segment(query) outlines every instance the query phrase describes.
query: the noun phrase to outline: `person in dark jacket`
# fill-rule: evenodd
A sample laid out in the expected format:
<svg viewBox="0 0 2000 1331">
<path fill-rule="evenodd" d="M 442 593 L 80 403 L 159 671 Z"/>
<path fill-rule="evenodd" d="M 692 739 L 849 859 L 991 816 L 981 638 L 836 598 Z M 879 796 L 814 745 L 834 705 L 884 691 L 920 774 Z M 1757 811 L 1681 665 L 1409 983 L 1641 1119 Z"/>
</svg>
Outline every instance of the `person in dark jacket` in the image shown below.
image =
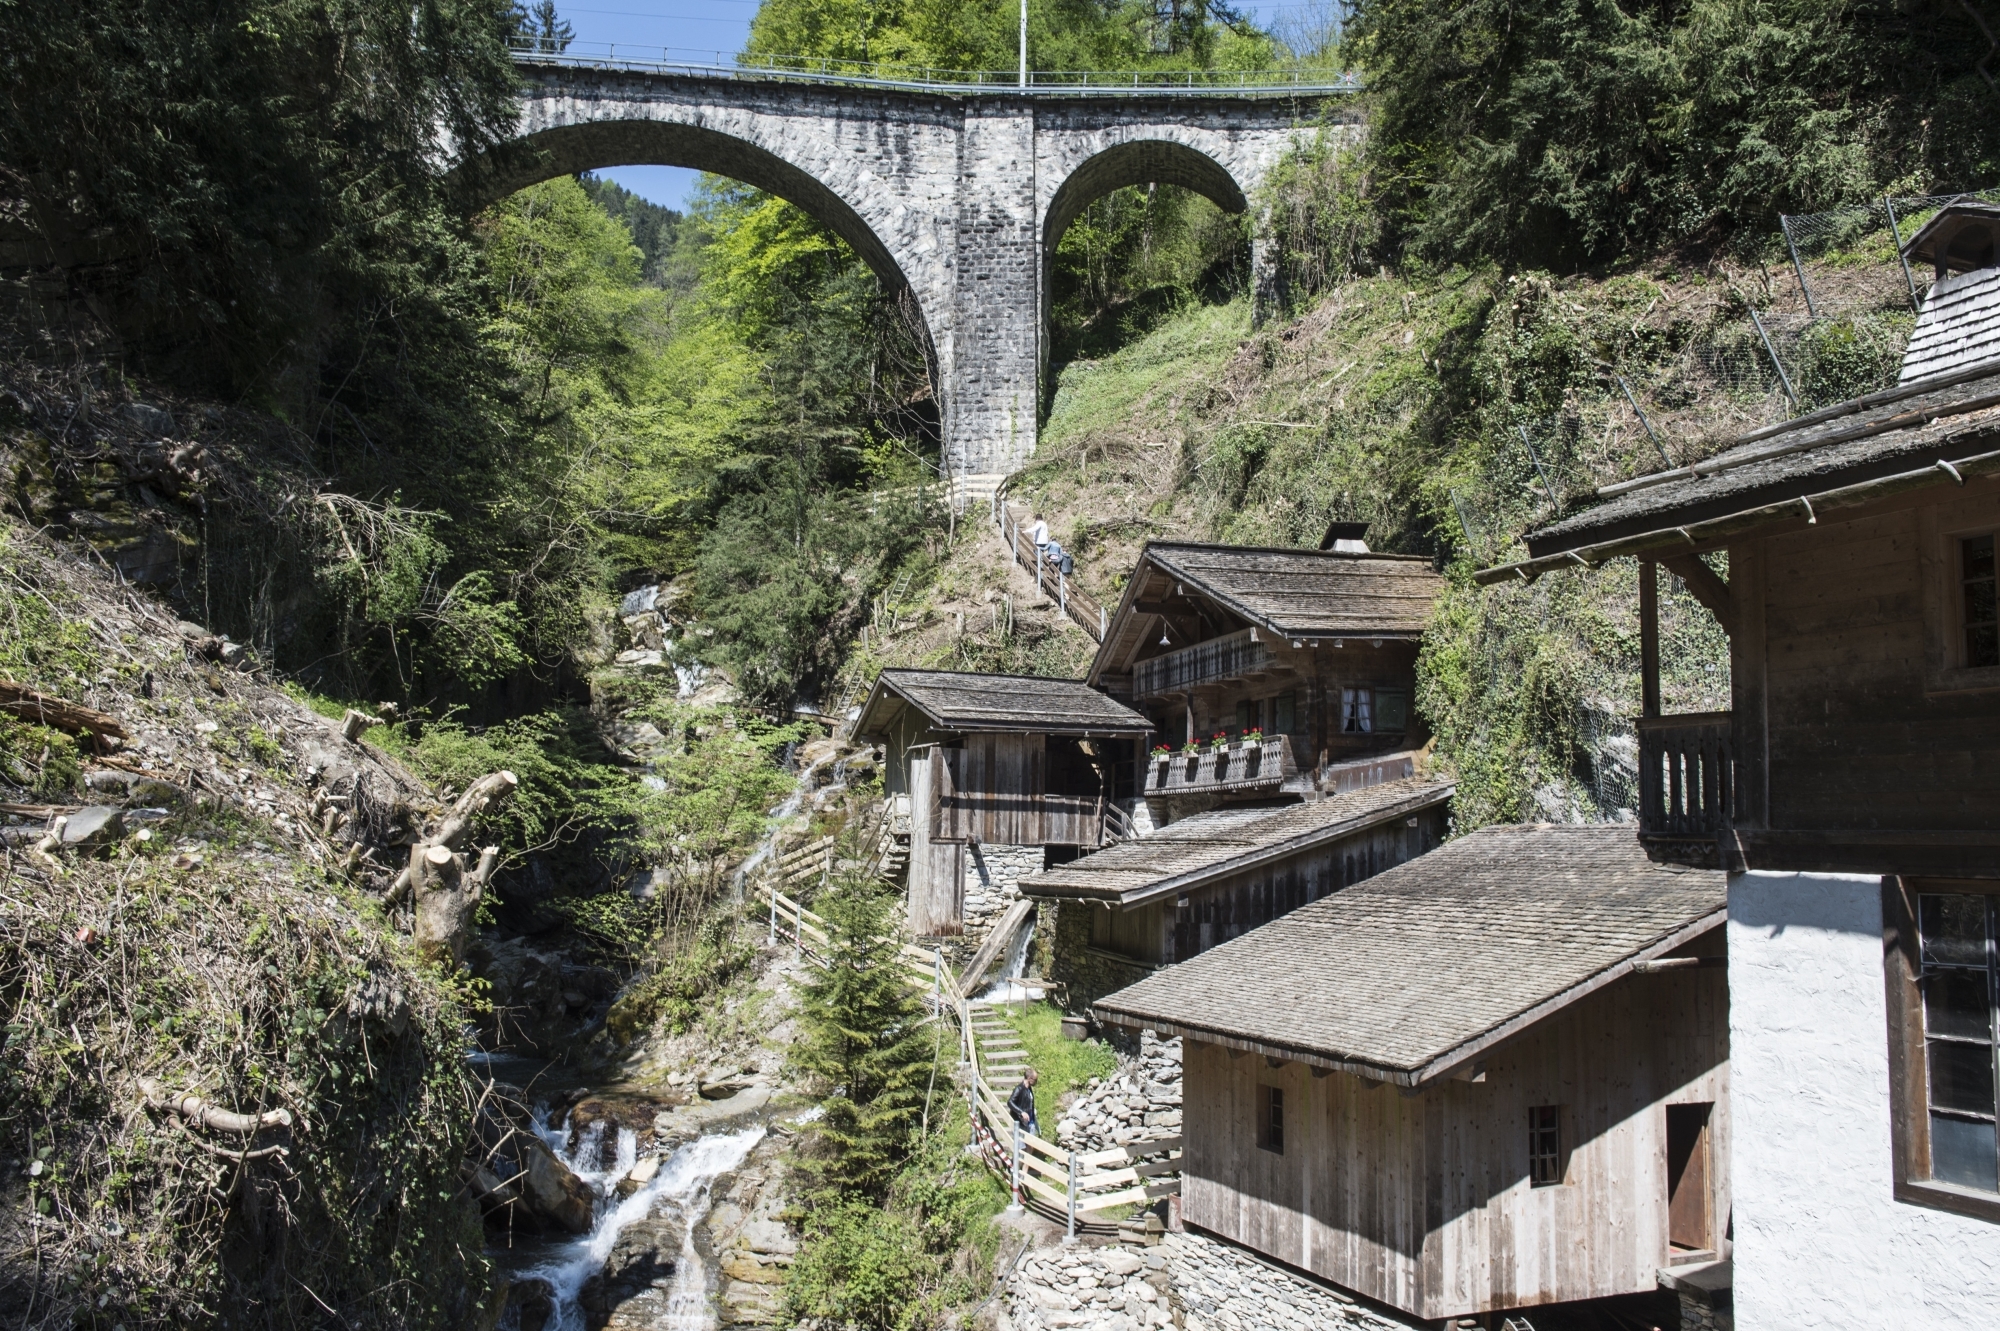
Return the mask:
<svg viewBox="0 0 2000 1331">
<path fill-rule="evenodd" d="M 1033 1089 L 1038 1079 L 1038 1073 L 1030 1068 L 1008 1098 L 1007 1106 L 1012 1117 L 1025 1133 L 1040 1136 Z"/>
</svg>

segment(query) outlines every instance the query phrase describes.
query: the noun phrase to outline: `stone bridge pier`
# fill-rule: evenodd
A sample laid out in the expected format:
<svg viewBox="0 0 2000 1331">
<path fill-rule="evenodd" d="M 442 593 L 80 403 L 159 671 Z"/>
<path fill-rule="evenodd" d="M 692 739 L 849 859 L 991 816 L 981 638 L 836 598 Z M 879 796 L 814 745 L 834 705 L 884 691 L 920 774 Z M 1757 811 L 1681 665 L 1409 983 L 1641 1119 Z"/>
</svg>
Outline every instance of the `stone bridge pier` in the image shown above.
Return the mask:
<svg viewBox="0 0 2000 1331">
<path fill-rule="evenodd" d="M 1034 455 L 1052 256 L 1065 229 L 1091 201 L 1123 186 L 1158 182 L 1186 186 L 1231 212 L 1245 211 L 1280 158 L 1326 123 L 1342 134 L 1359 133 L 1355 114 L 1326 106 L 1327 95 L 1090 90 L 935 89 L 712 73 L 528 64 L 516 137 L 454 167 L 454 182 L 467 206 L 478 208 L 545 178 L 620 165 L 671 164 L 726 175 L 788 199 L 849 242 L 893 294 L 908 290 L 925 339 L 943 426 L 943 467 L 959 504 L 981 499 Z M 1262 288 L 1266 268 L 1259 245 L 1252 255 Z"/>
</svg>

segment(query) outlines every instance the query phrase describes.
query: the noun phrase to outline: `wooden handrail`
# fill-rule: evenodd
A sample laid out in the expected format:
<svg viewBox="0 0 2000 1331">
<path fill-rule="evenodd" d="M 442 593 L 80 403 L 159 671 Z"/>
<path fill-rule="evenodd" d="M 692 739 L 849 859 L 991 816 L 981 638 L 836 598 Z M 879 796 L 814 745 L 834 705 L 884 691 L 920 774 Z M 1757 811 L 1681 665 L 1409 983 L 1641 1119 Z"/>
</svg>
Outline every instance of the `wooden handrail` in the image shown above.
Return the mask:
<svg viewBox="0 0 2000 1331">
<path fill-rule="evenodd" d="M 1102 1211 L 1118 1205 L 1147 1202 L 1178 1191 L 1178 1180 L 1144 1185 L 1142 1180 L 1178 1171 L 1180 1136 L 1132 1143 L 1106 1151 L 1074 1153 L 1035 1134 L 1022 1132 L 1019 1182 L 1026 1195 L 1048 1205 L 1061 1218 Z M 939 1019 L 949 1013 L 959 1027 L 962 1058 L 973 1076 L 967 1093 L 976 1142 L 984 1139 L 980 1154 L 1004 1178 L 1011 1176 L 1014 1123 L 991 1080 L 984 1075 L 979 1046 L 972 1028 L 970 1002 L 940 954 L 904 942 L 895 953 L 910 987 L 936 993 Z M 832 947 L 825 920 L 766 881 L 756 889 L 771 902 L 771 939 L 779 938 L 781 921 L 790 926 L 792 942 L 816 965 L 826 966 Z M 1141 1158 L 1165 1152 L 1170 1159 L 1147 1162 Z M 1099 1189 L 1129 1184 L 1114 1193 L 1101 1193 Z"/>
<path fill-rule="evenodd" d="M 1081 628 L 1096 641 L 1101 642 L 1108 627 L 1108 613 L 1104 606 L 1079 587 L 1070 583 L 1060 569 L 1055 569 L 1053 587 L 1049 586 L 1049 566 L 1032 543 L 1025 541 L 1018 520 L 1013 519 L 1005 503 L 996 501 L 994 510 L 996 522 L 1013 558 L 1018 565 L 1035 575 L 1038 592 L 1046 594 L 1053 590 L 1060 612 Z"/>
</svg>

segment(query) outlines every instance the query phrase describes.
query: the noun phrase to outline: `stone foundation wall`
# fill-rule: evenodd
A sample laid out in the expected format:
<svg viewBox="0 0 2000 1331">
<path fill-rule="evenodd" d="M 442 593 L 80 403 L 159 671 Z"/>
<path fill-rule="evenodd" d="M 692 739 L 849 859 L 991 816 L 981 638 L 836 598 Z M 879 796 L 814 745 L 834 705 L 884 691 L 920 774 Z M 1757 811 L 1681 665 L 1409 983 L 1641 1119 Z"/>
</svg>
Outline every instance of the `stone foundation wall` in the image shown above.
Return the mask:
<svg viewBox="0 0 2000 1331">
<path fill-rule="evenodd" d="M 981 939 L 1000 914 L 1020 896 L 1019 883 L 1021 879 L 1041 872 L 1045 861 L 1044 847 L 983 844 L 965 846 L 965 894 L 964 923 L 967 937 Z"/>
<path fill-rule="evenodd" d="M 1122 960 L 1091 946 L 1090 912 L 1099 907 L 1079 902 L 1044 903 L 1037 926 L 1051 942 L 1046 978 L 1062 987 L 1061 996 L 1067 1013 L 1082 1014 L 1099 997 L 1127 987 L 1153 972 L 1143 964 Z"/>
</svg>

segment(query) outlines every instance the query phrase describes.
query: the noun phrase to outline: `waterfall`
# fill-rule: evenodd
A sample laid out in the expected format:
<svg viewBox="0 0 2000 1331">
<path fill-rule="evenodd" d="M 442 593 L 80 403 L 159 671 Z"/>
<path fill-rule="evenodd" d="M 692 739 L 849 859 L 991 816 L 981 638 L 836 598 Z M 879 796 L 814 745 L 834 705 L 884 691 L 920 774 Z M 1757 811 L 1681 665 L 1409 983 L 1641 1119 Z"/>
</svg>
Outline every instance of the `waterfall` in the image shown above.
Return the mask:
<svg viewBox="0 0 2000 1331">
<path fill-rule="evenodd" d="M 520 1281 L 540 1281 L 550 1290 L 553 1312 L 545 1331 L 586 1331 L 579 1296 L 586 1282 L 604 1268 L 625 1228 L 651 1214 L 659 1204 L 677 1208 L 684 1232 L 670 1293 L 667 1326 L 673 1331 L 711 1331 L 717 1321 L 709 1306 L 711 1276 L 695 1245 L 695 1229 L 708 1212 L 714 1179 L 737 1168 L 767 1133 L 761 1126 L 703 1136 L 678 1148 L 649 1181 L 623 1200 L 616 1197 L 616 1186 L 637 1164 L 634 1133 L 620 1128 L 609 1165 L 603 1161 L 603 1124 L 593 1124 L 578 1135 L 573 1149 L 565 1146 L 569 1134 L 565 1126 L 550 1127 L 545 1111 L 536 1111 L 532 1129 L 597 1196 L 593 1226 L 590 1233 L 564 1242 L 545 1260 L 520 1272 Z"/>
</svg>

